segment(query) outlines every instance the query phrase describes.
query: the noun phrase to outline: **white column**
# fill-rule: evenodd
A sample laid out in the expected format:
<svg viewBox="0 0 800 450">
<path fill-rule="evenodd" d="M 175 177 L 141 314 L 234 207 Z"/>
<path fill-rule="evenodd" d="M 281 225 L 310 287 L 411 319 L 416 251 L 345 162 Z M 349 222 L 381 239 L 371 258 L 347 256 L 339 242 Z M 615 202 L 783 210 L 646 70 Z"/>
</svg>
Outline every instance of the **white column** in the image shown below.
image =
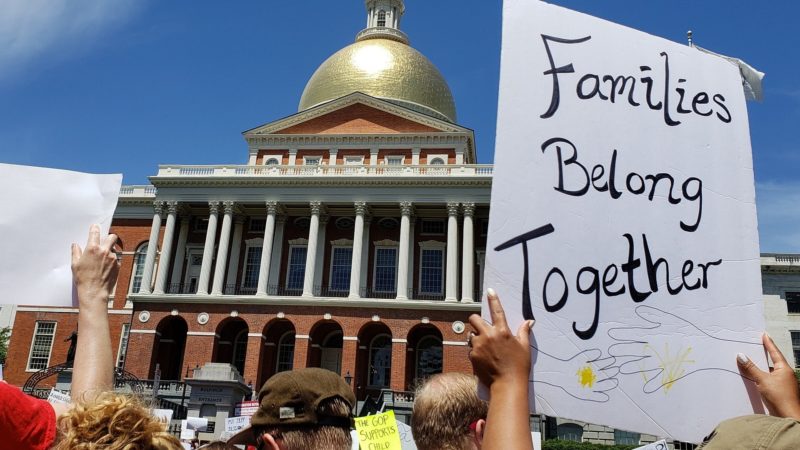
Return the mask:
<svg viewBox="0 0 800 450">
<path fill-rule="evenodd" d="M 328 246 L 326 239 L 327 224 L 330 217 L 325 214 L 320 214 L 320 220 L 319 231 L 317 240 L 315 264 L 313 285 L 316 291 L 317 290 L 322 288 L 322 277 L 324 270 L 323 263 L 324 265 L 324 256 Z M 316 292 L 318 296 L 320 292 Z"/>
<path fill-rule="evenodd" d="M 267 213 L 260 265 L 257 291 L 257 295 L 262 296 L 266 296 L 269 277 L 272 254 L 273 242 L 275 231 L 275 221 L 278 208 L 277 202 L 273 201 L 266 202 Z"/>
<path fill-rule="evenodd" d="M 211 272 L 211 267 L 213 263 L 213 251 L 215 246 L 216 234 L 220 202 L 209 202 L 209 216 L 202 261 L 200 275 L 198 283 L 197 294 L 204 295 L 208 294 L 208 288 Z"/>
<path fill-rule="evenodd" d="M 473 302 L 474 282 L 474 233 L 473 218 L 475 210 L 475 203 L 462 203 L 462 211 L 464 216 L 463 221 L 463 237 L 462 260 L 462 279 L 461 302 Z"/>
<path fill-rule="evenodd" d="M 234 203 L 230 201 L 223 202 L 224 212 L 223 220 L 217 254 L 212 291 L 212 295 L 220 295 L 223 293 L 225 280 L 225 272 L 227 265 L 228 254 L 234 208 Z"/>
<path fill-rule="evenodd" d="M 140 293 L 145 294 L 151 294 L 152 279 L 158 246 L 158 241 L 161 223 L 161 216 L 163 213 L 164 202 L 156 201 L 154 204 L 154 213 L 145 260 L 141 282 Z"/>
<path fill-rule="evenodd" d="M 336 148 L 331 148 L 329 151 L 329 160 L 328 165 L 332 166 L 337 165 L 337 159 L 338 149 Z"/>
<path fill-rule="evenodd" d="M 181 224 L 179 232 L 175 258 L 171 278 L 171 284 L 176 285 L 180 283 L 182 275 L 189 229 L 190 223 L 190 216 L 186 215 L 180 217 Z M 182 288 L 179 292 L 183 292 Z M 171 288 L 169 291 L 172 292 Z"/>
<path fill-rule="evenodd" d="M 355 218 L 353 243 L 352 252 L 350 284 L 349 299 L 360 299 L 361 269 L 364 235 L 364 218 L 367 209 L 366 202 L 355 202 L 354 206 L 356 215 Z"/>
<path fill-rule="evenodd" d="M 457 301 L 458 291 L 458 215 L 459 205 L 456 201 L 447 203 L 448 215 L 447 255 L 446 278 L 446 284 L 445 301 Z"/>
<path fill-rule="evenodd" d="M 239 263 L 241 248 L 244 222 L 246 221 L 247 217 L 241 214 L 234 217 L 234 228 L 233 235 L 230 247 L 230 255 L 226 280 L 226 284 L 236 284 L 239 267 Z"/>
<path fill-rule="evenodd" d="M 289 149 L 289 154 L 288 165 L 290 166 L 294 166 L 296 162 L 297 149 Z"/>
<path fill-rule="evenodd" d="M 303 292 L 302 297 L 314 297 L 314 285 L 316 260 L 319 231 L 320 215 L 322 208 L 321 202 L 310 202 L 311 213 L 309 235 L 307 246 L 307 254 L 305 268 Z"/>
<path fill-rule="evenodd" d="M 415 148 L 412 148 L 412 159 L 411 164 L 414 165 L 419 165 L 420 163 L 420 158 L 421 148 L 417 147 L 413 147 Z"/>
<path fill-rule="evenodd" d="M 404 300 L 408 299 L 408 269 L 409 253 L 410 231 L 410 218 L 413 206 L 411 202 L 400 202 L 401 214 L 401 220 L 397 270 L 397 300 Z"/>
<path fill-rule="evenodd" d="M 409 246 L 407 276 L 407 284 L 412 294 L 409 298 L 413 298 L 413 289 L 415 285 L 414 278 L 414 270 L 415 248 L 415 226 L 416 220 L 412 215 L 409 219 L 410 224 L 409 227 Z"/>
<path fill-rule="evenodd" d="M 156 294 L 164 294 L 166 282 L 171 256 L 178 205 L 176 201 L 166 202 L 167 210 L 167 217 L 165 229 L 165 233 L 163 239 L 161 256 L 159 263 L 154 292 Z"/>
<path fill-rule="evenodd" d="M 378 155 L 379 149 L 377 148 L 371 148 L 370 151 L 370 160 L 369 165 L 372 166 L 376 166 L 378 163 Z"/>
<path fill-rule="evenodd" d="M 281 266 L 282 252 L 284 245 L 284 232 L 287 219 L 286 215 L 277 215 L 276 220 L 275 235 L 273 245 L 268 284 L 267 285 L 267 293 L 270 294 L 270 287 L 279 285 Z"/>
<path fill-rule="evenodd" d="M 362 246 L 361 271 L 360 279 L 363 286 L 369 290 L 369 288 L 366 284 L 369 277 L 369 261 L 371 256 L 370 245 L 370 232 L 372 217 L 369 215 L 365 215 L 364 220 L 364 234 Z M 359 286 L 359 294 L 361 291 L 361 286 Z"/>
</svg>

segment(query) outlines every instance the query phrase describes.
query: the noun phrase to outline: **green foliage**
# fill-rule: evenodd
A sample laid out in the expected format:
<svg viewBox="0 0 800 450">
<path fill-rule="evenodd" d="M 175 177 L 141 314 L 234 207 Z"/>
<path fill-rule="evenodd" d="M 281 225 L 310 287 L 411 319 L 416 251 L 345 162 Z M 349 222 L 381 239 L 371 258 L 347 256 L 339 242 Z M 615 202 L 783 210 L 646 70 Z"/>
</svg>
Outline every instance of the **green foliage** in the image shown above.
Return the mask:
<svg viewBox="0 0 800 450">
<path fill-rule="evenodd" d="M 542 443 L 542 450 L 631 450 L 640 447 L 639 445 L 611 445 L 595 444 L 584 442 L 574 442 L 555 439 L 556 440 L 544 440 Z"/>
<path fill-rule="evenodd" d="M 11 332 L 11 328 L 0 328 L 0 364 L 5 364 L 8 348 L 9 337 Z"/>
<path fill-rule="evenodd" d="M 795 375 L 798 382 L 800 385 L 800 369 L 795 369 Z"/>
</svg>

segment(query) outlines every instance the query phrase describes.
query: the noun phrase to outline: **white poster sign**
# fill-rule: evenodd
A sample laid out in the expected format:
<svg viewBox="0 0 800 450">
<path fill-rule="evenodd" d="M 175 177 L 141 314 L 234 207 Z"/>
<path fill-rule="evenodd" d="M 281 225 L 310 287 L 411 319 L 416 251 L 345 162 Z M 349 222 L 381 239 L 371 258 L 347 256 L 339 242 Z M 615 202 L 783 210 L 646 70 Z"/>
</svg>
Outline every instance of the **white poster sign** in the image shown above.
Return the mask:
<svg viewBox="0 0 800 450">
<path fill-rule="evenodd" d="M 188 417 L 185 421 L 186 427 L 193 430 L 200 431 L 206 431 L 208 424 L 208 418 L 192 417 Z"/>
<path fill-rule="evenodd" d="M 193 440 L 196 436 L 196 430 L 189 427 L 186 420 L 181 420 L 181 425 L 180 440 Z"/>
<path fill-rule="evenodd" d="M 69 394 L 59 391 L 54 388 L 52 388 L 48 396 L 47 401 L 52 404 L 56 404 L 71 405 L 71 398 Z"/>
<path fill-rule="evenodd" d="M 736 354 L 741 351 L 765 368 L 760 334 L 764 328 L 752 162 L 747 113 L 738 68 L 721 59 L 647 34 L 535 0 L 505 0 L 497 138 L 485 285 L 497 289 L 514 331 L 524 319 L 536 319 L 532 342 L 533 363 L 530 406 L 537 412 L 697 443 L 725 418 L 763 410 L 760 401 L 737 371 Z"/>
<path fill-rule="evenodd" d="M 225 432 L 235 433 L 246 427 L 250 422 L 250 417 L 244 416 L 238 417 L 225 418 Z"/>
<path fill-rule="evenodd" d="M 108 232 L 116 205 L 122 179 L 121 175 L 95 175 L 61 170 L 4 164 L 0 164 L 0 192 L 5 192 L 3 212 L 0 216 L 0 246 L 3 250 L 3 256 L 0 260 L 0 298 L 13 304 L 60 306 L 73 306 L 70 244 L 85 245 L 90 225 L 99 223 L 102 236 Z"/>
<path fill-rule="evenodd" d="M 168 427 L 172 419 L 174 411 L 170 409 L 152 409 L 152 415 L 157 418 L 163 422 L 164 422 Z"/>
</svg>

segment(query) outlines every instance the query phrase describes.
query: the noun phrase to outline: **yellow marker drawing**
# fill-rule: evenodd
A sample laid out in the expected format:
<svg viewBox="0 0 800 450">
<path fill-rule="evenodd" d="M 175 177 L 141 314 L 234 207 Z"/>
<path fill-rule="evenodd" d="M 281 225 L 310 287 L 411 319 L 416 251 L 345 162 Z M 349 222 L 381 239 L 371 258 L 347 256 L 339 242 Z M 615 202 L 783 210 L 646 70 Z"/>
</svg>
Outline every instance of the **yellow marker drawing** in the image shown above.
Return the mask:
<svg viewBox="0 0 800 450">
<path fill-rule="evenodd" d="M 576 374 L 579 382 L 584 388 L 588 387 L 589 388 L 593 387 L 594 383 L 595 383 L 597 378 L 590 366 L 584 366 L 578 370 Z"/>
<path fill-rule="evenodd" d="M 665 342 L 663 354 L 659 353 L 654 347 L 647 345 L 644 346 L 645 352 L 649 348 L 658 360 L 660 369 L 662 369 L 661 376 L 661 383 L 664 388 L 665 396 L 678 379 L 685 375 L 684 365 L 696 362 L 687 358 L 693 349 L 691 347 L 678 351 L 673 355 L 670 354 L 669 344 Z"/>
</svg>

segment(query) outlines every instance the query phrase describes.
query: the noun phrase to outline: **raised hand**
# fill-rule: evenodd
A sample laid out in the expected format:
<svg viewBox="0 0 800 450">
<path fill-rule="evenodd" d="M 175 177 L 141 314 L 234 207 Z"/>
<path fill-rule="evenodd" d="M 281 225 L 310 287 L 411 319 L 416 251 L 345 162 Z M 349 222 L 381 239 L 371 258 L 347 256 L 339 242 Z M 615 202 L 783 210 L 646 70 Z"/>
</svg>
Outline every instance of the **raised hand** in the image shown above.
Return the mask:
<svg viewBox="0 0 800 450">
<path fill-rule="evenodd" d="M 91 226 L 86 246 L 83 250 L 76 244 L 72 244 L 72 266 L 73 280 L 77 289 L 80 307 L 88 307 L 95 306 L 100 301 L 104 307 L 116 282 L 120 266 L 113 248 L 118 239 L 116 235 L 110 234 L 101 240 L 100 235 L 100 229 L 98 225 Z"/>
<path fill-rule="evenodd" d="M 760 343 L 741 340 L 737 336 L 725 337 L 709 334 L 686 320 L 674 314 L 650 306 L 640 305 L 634 311 L 645 323 L 625 327 L 611 328 L 607 334 L 618 343 L 609 346 L 608 354 L 618 359 L 620 373 L 624 375 L 637 374 L 641 375 L 644 382 L 642 392 L 651 393 L 664 389 L 669 390 L 680 380 L 698 372 L 711 371 L 727 372 L 739 376 L 738 372 L 731 365 L 731 356 L 743 351 L 755 351 L 760 348 Z"/>
<path fill-rule="evenodd" d="M 762 337 L 763 345 L 773 362 L 773 368 L 768 372 L 760 370 L 751 359 L 743 353 L 738 353 L 737 360 L 741 375 L 754 381 L 763 400 L 771 415 L 775 416 L 800 420 L 800 391 L 794 370 L 788 363 L 783 355 L 768 335 L 764 333 Z"/>
</svg>

